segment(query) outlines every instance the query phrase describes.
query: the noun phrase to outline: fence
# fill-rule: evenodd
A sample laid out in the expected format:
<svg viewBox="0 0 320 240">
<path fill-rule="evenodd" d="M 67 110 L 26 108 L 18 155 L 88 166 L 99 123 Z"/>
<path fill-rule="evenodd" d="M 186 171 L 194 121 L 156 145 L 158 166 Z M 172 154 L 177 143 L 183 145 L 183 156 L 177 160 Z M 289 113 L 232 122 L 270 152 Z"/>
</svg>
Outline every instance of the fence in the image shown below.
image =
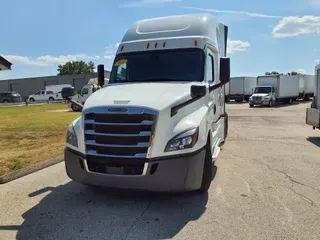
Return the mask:
<svg viewBox="0 0 320 240">
<path fill-rule="evenodd" d="M 53 104 L 68 104 L 68 101 L 66 100 L 55 100 L 51 101 L 47 100 L 45 101 L 41 101 L 27 102 L 29 101 L 21 102 L 4 103 L 0 103 L 0 107 L 5 107 L 22 106 L 36 105 Z"/>
</svg>

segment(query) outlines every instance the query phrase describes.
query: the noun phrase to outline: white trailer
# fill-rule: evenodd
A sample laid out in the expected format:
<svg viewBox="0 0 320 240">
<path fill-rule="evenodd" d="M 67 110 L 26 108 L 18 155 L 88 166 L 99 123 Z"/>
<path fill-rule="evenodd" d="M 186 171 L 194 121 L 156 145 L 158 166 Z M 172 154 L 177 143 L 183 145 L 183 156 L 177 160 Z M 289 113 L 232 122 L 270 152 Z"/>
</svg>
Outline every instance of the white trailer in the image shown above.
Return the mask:
<svg viewBox="0 0 320 240">
<path fill-rule="evenodd" d="M 249 98 L 252 94 L 254 89 L 257 85 L 257 78 L 255 77 L 232 77 L 231 79 L 230 77 L 230 82 L 225 86 L 229 88 L 228 89 L 227 101 L 234 100 L 238 102 L 243 102 L 243 100 L 247 101 L 248 103 L 249 99 Z"/>
<path fill-rule="evenodd" d="M 253 95 L 250 97 L 249 102 L 250 107 L 253 107 L 255 105 L 263 105 L 272 106 L 278 102 L 282 102 L 291 104 L 298 98 L 299 94 L 299 85 L 300 77 L 297 75 L 291 76 L 293 75 L 266 75 L 264 76 L 258 76 L 257 81 L 257 86 L 254 90 Z"/>
<path fill-rule="evenodd" d="M 225 110 L 224 93 L 224 86 L 230 79 L 230 59 L 226 57 L 228 33 L 228 28 L 216 20 L 212 15 L 203 13 L 147 19 L 135 23 L 125 34 L 118 48 L 113 64 L 108 86 L 93 93 L 84 104 L 81 116 L 72 122 L 67 129 L 66 147 L 64 156 L 67 174 L 72 179 L 83 184 L 118 188 L 139 189 L 153 191 L 186 191 L 199 190 L 205 193 L 210 187 L 214 165 L 220 153 L 220 148 L 226 140 L 228 129 L 228 116 Z M 99 86 L 103 86 L 104 76 L 103 65 L 98 65 Z M 73 89 L 64 89 L 63 96 L 68 99 L 73 95 Z"/>
<path fill-rule="evenodd" d="M 313 75 L 300 75 L 299 90 L 299 97 L 306 101 L 307 101 L 312 97 L 314 96 L 315 86 L 315 76 Z"/>
<path fill-rule="evenodd" d="M 314 92 L 314 96 L 313 101 L 311 107 L 306 110 L 306 124 L 313 126 L 313 129 L 317 129 L 316 128 L 320 129 L 320 64 L 315 67 L 315 71 Z"/>
<path fill-rule="evenodd" d="M 73 87 L 72 86 L 71 84 L 61 84 L 59 85 L 51 85 L 45 86 L 45 89 L 43 90 L 48 91 L 52 91 L 53 93 L 57 93 L 61 92 L 63 88 L 69 87 Z"/>
</svg>

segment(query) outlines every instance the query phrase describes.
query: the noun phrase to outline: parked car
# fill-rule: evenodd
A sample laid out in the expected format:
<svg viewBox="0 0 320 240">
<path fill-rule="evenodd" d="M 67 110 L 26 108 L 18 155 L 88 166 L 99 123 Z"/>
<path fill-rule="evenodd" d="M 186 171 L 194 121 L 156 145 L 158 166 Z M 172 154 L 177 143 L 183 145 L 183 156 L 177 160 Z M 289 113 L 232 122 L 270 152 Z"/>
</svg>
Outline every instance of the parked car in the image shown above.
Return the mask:
<svg viewBox="0 0 320 240">
<path fill-rule="evenodd" d="M 1 92 L 0 95 L 0 103 L 19 102 L 23 101 L 22 100 L 22 98 L 20 94 L 16 92 Z"/>
<path fill-rule="evenodd" d="M 56 95 L 53 91 L 49 90 L 50 91 L 42 90 L 38 92 L 29 96 L 28 99 L 29 102 L 40 101 L 48 101 L 46 100 L 52 101 L 56 100 Z"/>
</svg>

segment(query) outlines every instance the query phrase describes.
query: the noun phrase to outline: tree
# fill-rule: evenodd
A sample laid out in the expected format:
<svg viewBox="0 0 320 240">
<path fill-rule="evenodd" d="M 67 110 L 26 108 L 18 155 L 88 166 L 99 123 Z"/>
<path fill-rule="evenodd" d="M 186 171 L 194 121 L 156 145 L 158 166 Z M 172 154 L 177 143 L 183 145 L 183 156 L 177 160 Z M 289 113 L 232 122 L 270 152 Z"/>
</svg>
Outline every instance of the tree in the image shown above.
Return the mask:
<svg viewBox="0 0 320 240">
<path fill-rule="evenodd" d="M 300 73 L 296 72 L 292 71 L 294 72 L 288 73 L 286 74 L 288 75 L 302 75 Z"/>
<path fill-rule="evenodd" d="M 63 65 L 59 65 L 57 70 L 59 71 L 58 75 L 69 75 L 86 73 L 90 73 L 94 72 L 95 67 L 93 62 L 91 61 L 90 60 L 87 64 L 83 61 L 70 61 L 68 62 L 67 62 Z"/>
<path fill-rule="evenodd" d="M 265 75 L 279 75 L 279 73 L 275 71 L 271 71 L 273 72 L 266 72 Z"/>
</svg>

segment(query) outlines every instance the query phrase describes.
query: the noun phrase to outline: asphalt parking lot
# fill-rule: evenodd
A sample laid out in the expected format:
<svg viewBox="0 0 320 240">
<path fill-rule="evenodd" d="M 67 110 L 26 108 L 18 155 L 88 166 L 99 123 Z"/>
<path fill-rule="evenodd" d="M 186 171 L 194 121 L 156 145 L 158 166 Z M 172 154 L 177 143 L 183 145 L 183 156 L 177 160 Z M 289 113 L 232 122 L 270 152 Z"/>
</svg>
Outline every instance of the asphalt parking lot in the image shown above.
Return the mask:
<svg viewBox="0 0 320 240">
<path fill-rule="evenodd" d="M 273 108 L 249 108 L 247 104 L 237 104 L 229 103 L 227 107 L 230 118 L 228 139 L 219 157 L 216 176 L 207 195 L 200 195 L 195 193 L 175 194 L 162 194 L 138 193 L 109 190 L 96 190 L 74 183 L 66 176 L 63 163 L 51 167 L 4 185 L 0 185 L 0 239 L 6 240 L 15 239 L 164 239 L 172 238 L 185 239 L 320 239 L 320 132 L 305 124 L 305 108 L 310 106 L 310 102 L 289 106 L 280 106 Z"/>
</svg>

